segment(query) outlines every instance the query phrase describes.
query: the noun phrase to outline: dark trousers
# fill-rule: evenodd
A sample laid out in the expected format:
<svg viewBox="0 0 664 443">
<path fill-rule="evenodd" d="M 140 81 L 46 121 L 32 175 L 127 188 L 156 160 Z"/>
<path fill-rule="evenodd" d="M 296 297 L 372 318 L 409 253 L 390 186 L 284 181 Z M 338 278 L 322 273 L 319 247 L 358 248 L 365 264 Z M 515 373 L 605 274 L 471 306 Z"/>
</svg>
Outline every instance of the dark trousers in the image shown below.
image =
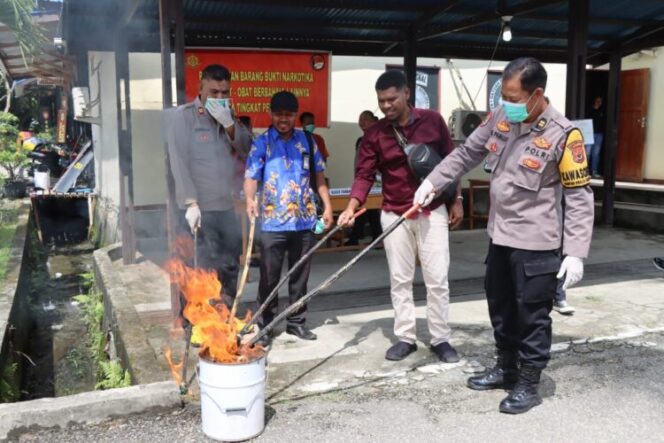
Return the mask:
<svg viewBox="0 0 664 443">
<path fill-rule="evenodd" d="M 201 211 L 201 225 L 197 234 L 197 259 L 199 268 L 211 269 L 215 270 L 222 284 L 222 292 L 227 303 L 234 298 L 236 293 L 239 268 L 239 258 L 242 253 L 242 236 L 238 218 L 233 209 L 224 211 Z M 181 230 L 192 236 L 191 231 L 184 217 L 185 212 L 181 210 Z"/>
<path fill-rule="evenodd" d="M 356 219 L 351 232 L 350 240 L 357 241 L 364 237 L 366 223 L 369 223 L 372 237 L 373 240 L 382 234 L 382 229 L 380 221 L 380 210 L 372 209 L 363 214 Z"/>
<path fill-rule="evenodd" d="M 550 315 L 557 286 L 556 274 L 560 268 L 561 260 L 559 251 L 530 251 L 495 245 L 490 242 L 487 264 L 485 283 L 489 312 L 497 348 L 506 351 L 517 351 L 522 362 L 541 368 L 546 367 L 550 354 L 552 332 Z"/>
<path fill-rule="evenodd" d="M 315 237 L 312 231 L 299 231 L 273 232 L 263 231 L 261 237 L 261 258 L 258 303 L 262 304 L 280 280 L 285 254 L 288 254 L 288 266 L 289 270 L 315 243 Z M 305 295 L 307 291 L 307 285 L 310 269 L 310 259 L 292 274 L 288 282 L 289 290 L 289 304 L 293 304 Z M 278 297 L 275 297 L 265 310 L 258 323 L 261 328 L 271 322 L 278 313 Z M 287 319 L 288 324 L 300 325 L 305 324 L 306 304 Z"/>
</svg>

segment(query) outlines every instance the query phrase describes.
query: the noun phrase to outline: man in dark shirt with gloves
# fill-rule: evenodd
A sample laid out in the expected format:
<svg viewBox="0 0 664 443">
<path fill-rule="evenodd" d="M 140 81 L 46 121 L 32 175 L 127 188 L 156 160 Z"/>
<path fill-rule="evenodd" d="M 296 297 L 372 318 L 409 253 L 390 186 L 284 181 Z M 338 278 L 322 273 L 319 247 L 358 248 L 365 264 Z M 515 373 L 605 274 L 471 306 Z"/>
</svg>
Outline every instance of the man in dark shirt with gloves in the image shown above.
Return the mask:
<svg viewBox="0 0 664 443">
<path fill-rule="evenodd" d="M 467 385 L 476 390 L 511 389 L 510 393 L 500 404 L 499 411 L 514 414 L 522 413 L 543 402 L 537 391 L 541 372 L 546 366 L 550 357 L 551 339 L 551 311 L 558 278 L 564 278 L 564 289 L 580 281 L 583 275 L 583 260 L 588 254 L 592 233 L 594 215 L 593 194 L 589 186 L 588 166 L 581 132 L 549 104 L 544 94 L 548 75 L 540 62 L 532 58 L 519 58 L 508 64 L 504 70 L 502 84 L 502 106 L 495 109 L 471 136 L 436 167 L 416 192 L 414 202 L 426 206 L 431 202 L 433 193 L 472 169 L 486 158 L 491 171 L 491 205 L 487 230 L 490 237 L 485 283 L 489 312 L 494 332 L 498 357 L 495 367 L 483 374 L 469 379 Z"/>
<path fill-rule="evenodd" d="M 209 65 L 202 70 L 198 97 L 192 102 L 171 110 L 166 125 L 166 133 L 171 168 L 175 182 L 176 200 L 183 214 L 183 221 L 198 241 L 199 265 L 205 268 L 215 269 L 222 284 L 222 293 L 226 303 L 230 304 L 235 295 L 241 250 L 241 231 L 238 219 L 234 211 L 232 196 L 235 164 L 233 150 L 246 156 L 251 146 L 251 134 L 235 117 L 229 101 L 231 73 L 222 65 Z"/>
</svg>

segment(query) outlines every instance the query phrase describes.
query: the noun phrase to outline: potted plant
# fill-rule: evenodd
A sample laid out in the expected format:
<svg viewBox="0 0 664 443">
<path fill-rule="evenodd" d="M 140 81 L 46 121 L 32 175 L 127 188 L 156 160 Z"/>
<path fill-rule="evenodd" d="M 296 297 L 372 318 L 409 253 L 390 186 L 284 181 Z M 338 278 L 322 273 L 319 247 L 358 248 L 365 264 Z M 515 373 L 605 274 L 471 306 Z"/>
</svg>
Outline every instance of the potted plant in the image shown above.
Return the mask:
<svg viewBox="0 0 664 443">
<path fill-rule="evenodd" d="M 18 169 L 28 164 L 28 156 L 21 150 L 17 144 L 19 118 L 8 112 L 0 112 L 0 167 L 6 171 L 6 179 L 3 188 L 5 196 L 11 198 L 24 198 L 26 191 L 26 184 L 17 174 Z"/>
</svg>

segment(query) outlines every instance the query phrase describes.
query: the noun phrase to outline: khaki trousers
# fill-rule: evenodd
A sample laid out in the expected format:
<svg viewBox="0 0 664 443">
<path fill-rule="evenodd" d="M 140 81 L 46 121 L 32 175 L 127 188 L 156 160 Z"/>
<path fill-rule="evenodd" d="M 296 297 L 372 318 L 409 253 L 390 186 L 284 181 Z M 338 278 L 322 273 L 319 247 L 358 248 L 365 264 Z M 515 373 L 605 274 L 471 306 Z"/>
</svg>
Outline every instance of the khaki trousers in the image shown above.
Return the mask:
<svg viewBox="0 0 664 443">
<path fill-rule="evenodd" d="M 413 294 L 413 283 L 417 256 L 419 256 L 427 292 L 427 323 L 431 338 L 431 345 L 449 341 L 450 329 L 448 324 L 449 298 L 448 272 L 449 262 L 448 212 L 444 204 L 427 215 L 421 214 L 414 220 L 406 220 L 383 240 L 390 272 L 391 298 L 395 313 L 394 334 L 401 341 L 413 344 L 416 340 L 416 321 Z M 396 213 L 381 211 L 381 223 L 384 230 L 399 217 Z"/>
</svg>

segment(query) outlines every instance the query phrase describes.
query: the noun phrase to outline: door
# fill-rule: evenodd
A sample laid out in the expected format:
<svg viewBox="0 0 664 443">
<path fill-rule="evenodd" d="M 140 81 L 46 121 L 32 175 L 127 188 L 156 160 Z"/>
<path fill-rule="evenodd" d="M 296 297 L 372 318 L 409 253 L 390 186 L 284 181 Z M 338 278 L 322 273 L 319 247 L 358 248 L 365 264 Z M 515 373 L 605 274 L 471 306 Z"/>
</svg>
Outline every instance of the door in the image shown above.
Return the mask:
<svg viewBox="0 0 664 443">
<path fill-rule="evenodd" d="M 635 181 L 639 182 L 643 180 L 643 167 L 649 91 L 650 73 L 648 69 L 622 71 L 620 82 L 620 101 L 618 121 L 618 142 L 616 164 L 616 180 Z"/>
</svg>

